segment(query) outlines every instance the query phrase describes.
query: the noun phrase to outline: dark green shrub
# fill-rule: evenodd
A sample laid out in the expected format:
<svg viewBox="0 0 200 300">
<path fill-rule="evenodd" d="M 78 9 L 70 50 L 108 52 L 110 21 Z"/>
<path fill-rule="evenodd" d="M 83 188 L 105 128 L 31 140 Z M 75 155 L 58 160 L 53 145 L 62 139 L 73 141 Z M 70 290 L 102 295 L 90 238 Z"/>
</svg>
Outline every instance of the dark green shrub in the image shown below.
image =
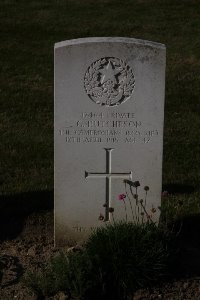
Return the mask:
<svg viewBox="0 0 200 300">
<path fill-rule="evenodd" d="M 172 237 L 170 233 L 158 227 L 152 223 L 147 223 L 142 225 L 131 223 L 119 223 L 97 229 L 91 236 L 86 245 L 86 249 L 89 256 L 91 258 L 94 270 L 93 274 L 95 273 L 99 283 L 99 294 L 101 293 L 104 298 L 108 297 L 108 299 L 127 299 L 132 296 L 133 292 L 137 289 L 141 287 L 147 286 L 154 282 L 167 273 L 170 261 L 172 257 Z"/>
</svg>

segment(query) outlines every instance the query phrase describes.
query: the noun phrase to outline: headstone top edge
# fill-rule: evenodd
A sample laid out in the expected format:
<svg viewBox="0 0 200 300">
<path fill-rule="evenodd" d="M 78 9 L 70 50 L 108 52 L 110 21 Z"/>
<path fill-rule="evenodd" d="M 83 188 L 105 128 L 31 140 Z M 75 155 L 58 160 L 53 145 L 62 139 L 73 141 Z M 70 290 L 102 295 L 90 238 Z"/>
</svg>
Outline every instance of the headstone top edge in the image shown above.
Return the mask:
<svg viewBox="0 0 200 300">
<path fill-rule="evenodd" d="M 134 44 L 144 46 L 148 46 L 159 49 L 164 50 L 166 49 L 166 46 L 164 44 L 150 41 L 146 40 L 132 38 L 122 37 L 88 37 L 86 38 L 82 38 L 67 40 L 56 43 L 55 42 L 54 48 L 56 49 L 61 48 L 66 46 L 70 46 L 87 43 L 101 43 L 105 42 L 109 43 L 121 43 Z"/>
</svg>

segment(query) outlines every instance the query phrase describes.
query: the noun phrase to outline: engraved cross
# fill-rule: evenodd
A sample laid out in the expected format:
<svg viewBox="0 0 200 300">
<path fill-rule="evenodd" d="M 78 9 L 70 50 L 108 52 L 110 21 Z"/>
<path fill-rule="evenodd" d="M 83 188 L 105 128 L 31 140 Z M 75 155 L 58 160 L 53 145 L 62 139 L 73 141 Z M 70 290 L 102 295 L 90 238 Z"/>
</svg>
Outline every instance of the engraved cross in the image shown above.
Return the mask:
<svg viewBox="0 0 200 300">
<path fill-rule="evenodd" d="M 118 178 L 127 179 L 132 179 L 132 172 L 122 173 L 112 173 L 111 165 L 112 159 L 111 154 L 114 149 L 112 148 L 104 148 L 106 152 L 106 172 L 89 172 L 85 171 L 85 178 L 105 178 L 106 180 L 106 199 L 105 216 L 104 221 L 109 221 L 110 219 L 109 209 L 111 206 L 111 187 L 112 179 Z"/>
</svg>

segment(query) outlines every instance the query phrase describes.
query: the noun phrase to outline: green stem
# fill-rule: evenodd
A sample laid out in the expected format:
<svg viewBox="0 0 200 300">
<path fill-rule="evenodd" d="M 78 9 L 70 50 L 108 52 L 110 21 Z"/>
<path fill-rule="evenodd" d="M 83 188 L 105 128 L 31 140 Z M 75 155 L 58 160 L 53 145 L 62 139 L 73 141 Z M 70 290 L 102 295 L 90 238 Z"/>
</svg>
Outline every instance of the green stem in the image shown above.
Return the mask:
<svg viewBox="0 0 200 300">
<path fill-rule="evenodd" d="M 144 203 L 145 208 L 146 206 L 147 195 L 147 191 L 146 191 Z"/>
<path fill-rule="evenodd" d="M 138 202 L 137 204 L 137 200 L 138 201 L 136 198 L 135 208 L 135 212 L 136 224 L 138 222 L 137 209 Z M 130 187 L 130 191 L 133 198 L 134 198 L 134 194 L 133 193 L 131 185 Z M 137 193 L 137 188 L 136 191 Z M 136 195 L 137 195 L 137 194 L 136 193 Z"/>
<path fill-rule="evenodd" d="M 127 223 L 127 210 L 125 200 L 123 199 L 124 204 L 125 208 L 126 221 Z"/>
<path fill-rule="evenodd" d="M 128 198 L 131 209 L 131 210 L 133 221 L 135 221 L 133 210 L 133 209 L 130 197 L 129 196 L 127 191 L 126 182 L 125 183 L 125 190 L 127 198 Z"/>
<path fill-rule="evenodd" d="M 143 203 L 140 203 L 142 208 L 143 208 L 144 212 L 150 221 L 153 223 L 153 221 L 146 210 L 145 205 L 144 207 Z"/>
<path fill-rule="evenodd" d="M 114 213 L 112 211 L 111 215 L 112 214 L 113 223 L 115 224 L 115 222 Z"/>
</svg>

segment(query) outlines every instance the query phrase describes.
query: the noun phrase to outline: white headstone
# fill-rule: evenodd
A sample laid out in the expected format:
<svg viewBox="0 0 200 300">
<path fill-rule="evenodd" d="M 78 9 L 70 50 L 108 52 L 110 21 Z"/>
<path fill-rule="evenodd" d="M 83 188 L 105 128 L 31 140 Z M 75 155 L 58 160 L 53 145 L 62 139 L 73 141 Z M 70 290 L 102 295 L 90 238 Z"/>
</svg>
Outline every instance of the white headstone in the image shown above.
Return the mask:
<svg viewBox="0 0 200 300">
<path fill-rule="evenodd" d="M 157 43 L 129 38 L 106 38 L 87 38 L 60 42 L 55 45 L 55 182 L 55 239 L 57 244 L 64 244 L 74 240 L 82 239 L 92 228 L 103 225 L 107 222 L 114 220 L 132 220 L 132 212 L 126 197 L 126 213 L 123 201 L 118 201 L 118 195 L 125 193 L 124 179 L 141 182 L 138 188 L 139 199 L 145 197 L 144 186 L 149 186 L 148 196 L 146 202 L 146 211 L 154 210 L 154 216 L 158 221 L 161 195 L 164 104 L 165 72 L 165 45 Z"/>
</svg>

